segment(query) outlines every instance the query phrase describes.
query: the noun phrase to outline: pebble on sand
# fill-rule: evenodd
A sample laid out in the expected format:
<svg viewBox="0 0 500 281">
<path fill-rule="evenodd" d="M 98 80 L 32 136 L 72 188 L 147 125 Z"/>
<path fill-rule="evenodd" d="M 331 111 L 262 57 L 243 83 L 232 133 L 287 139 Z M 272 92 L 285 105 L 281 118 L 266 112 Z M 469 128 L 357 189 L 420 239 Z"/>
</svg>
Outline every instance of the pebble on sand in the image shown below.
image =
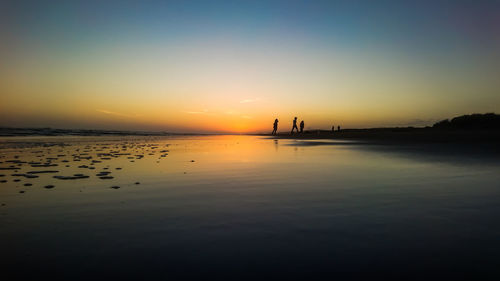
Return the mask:
<svg viewBox="0 0 500 281">
<path fill-rule="evenodd" d="M 81 176 L 53 176 L 53 178 L 64 180 L 71 180 L 78 179 L 89 178 L 89 176 L 83 175 Z"/>
<path fill-rule="evenodd" d="M 57 164 L 51 164 L 48 163 L 44 164 L 34 164 L 30 166 L 32 167 L 54 167 L 59 165 Z"/>
<path fill-rule="evenodd" d="M 48 185 L 44 186 L 44 188 L 49 189 L 54 188 L 54 185 Z"/>
<path fill-rule="evenodd" d="M 112 186 L 111 188 L 115 189 L 119 189 L 121 187 L 119 186 Z"/>
<path fill-rule="evenodd" d="M 30 183 L 25 183 L 24 186 L 32 186 L 32 184 Z"/>
<path fill-rule="evenodd" d="M 32 178 L 37 178 L 40 177 L 35 175 L 29 174 L 12 174 L 11 176 L 19 177 Z"/>
</svg>

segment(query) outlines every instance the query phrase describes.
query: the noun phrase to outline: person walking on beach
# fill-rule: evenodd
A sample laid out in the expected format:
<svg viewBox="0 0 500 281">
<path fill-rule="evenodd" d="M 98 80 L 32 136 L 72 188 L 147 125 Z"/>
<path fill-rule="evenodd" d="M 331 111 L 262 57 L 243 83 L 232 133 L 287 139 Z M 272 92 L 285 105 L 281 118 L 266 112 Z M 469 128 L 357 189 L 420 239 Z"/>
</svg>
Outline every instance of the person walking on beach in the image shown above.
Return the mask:
<svg viewBox="0 0 500 281">
<path fill-rule="evenodd" d="M 291 134 L 293 134 L 295 128 L 296 129 L 298 133 L 299 131 L 299 130 L 297 126 L 297 117 L 295 117 L 293 121 L 293 128 L 292 126 Z"/>
<path fill-rule="evenodd" d="M 278 123 L 278 119 L 276 118 L 274 122 L 273 127 L 272 135 L 276 135 L 277 133 Z"/>
<path fill-rule="evenodd" d="M 300 133 L 303 133 L 304 125 L 304 121 L 302 120 L 300 124 Z"/>
</svg>

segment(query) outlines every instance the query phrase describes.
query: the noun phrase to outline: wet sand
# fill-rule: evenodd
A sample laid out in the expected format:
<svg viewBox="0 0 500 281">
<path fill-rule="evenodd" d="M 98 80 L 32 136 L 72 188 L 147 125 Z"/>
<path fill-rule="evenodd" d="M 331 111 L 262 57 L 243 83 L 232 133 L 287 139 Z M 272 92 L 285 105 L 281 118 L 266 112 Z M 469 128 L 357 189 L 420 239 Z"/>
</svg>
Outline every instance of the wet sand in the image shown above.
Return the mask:
<svg viewBox="0 0 500 281">
<path fill-rule="evenodd" d="M 488 144 L 500 145 L 500 130 L 443 130 L 431 128 L 375 128 L 373 129 L 344 129 L 337 131 L 314 130 L 291 134 L 288 132 L 282 132 L 274 136 L 266 134 L 262 136 L 267 136 L 277 139 L 321 139 L 344 140 L 351 140 L 362 141 L 366 143 L 385 143 L 389 144 L 408 143 L 446 143 L 467 145 Z"/>
<path fill-rule="evenodd" d="M 168 155 L 169 144 L 156 144 L 153 139 L 135 139 L 120 141 L 115 137 L 110 138 L 110 142 L 98 142 L 91 138 L 87 142 L 83 139 L 67 139 L 63 138 L 56 139 L 47 138 L 45 142 L 38 139 L 31 141 L 20 138 L 14 139 L 7 138 L 0 142 L 0 171 L 8 171 L 9 173 L 1 174 L 2 179 L 1 183 L 16 182 L 16 187 L 24 186 L 43 185 L 47 188 L 54 188 L 63 181 L 78 181 L 84 179 L 91 179 L 111 180 L 123 173 L 122 168 L 115 165 L 123 165 L 123 160 L 116 164 L 117 160 L 124 159 L 131 163 L 143 159 L 146 155 L 150 158 L 156 158 L 158 162 Z M 138 181 L 135 180 L 129 184 L 133 184 Z M 25 189 L 19 192 L 26 193 Z M 116 185 L 110 187 L 117 189 Z"/>
<path fill-rule="evenodd" d="M 463 278 L 483 279 L 498 274 L 500 227 L 495 223 L 500 215 L 499 200 L 500 158 L 458 150 L 447 153 L 443 149 L 411 144 L 400 145 L 370 144 L 352 140 L 307 139 L 273 139 L 253 136 L 152 137 L 34 137 L 4 138 L 0 140 L 0 245 L 2 251 L 1 271 L 12 280 L 27 280 L 49 276 L 56 279 L 87 280 L 97 276 L 110 279 L 172 279 L 177 280 L 212 279 L 333 279 L 393 278 L 409 280 Z"/>
</svg>

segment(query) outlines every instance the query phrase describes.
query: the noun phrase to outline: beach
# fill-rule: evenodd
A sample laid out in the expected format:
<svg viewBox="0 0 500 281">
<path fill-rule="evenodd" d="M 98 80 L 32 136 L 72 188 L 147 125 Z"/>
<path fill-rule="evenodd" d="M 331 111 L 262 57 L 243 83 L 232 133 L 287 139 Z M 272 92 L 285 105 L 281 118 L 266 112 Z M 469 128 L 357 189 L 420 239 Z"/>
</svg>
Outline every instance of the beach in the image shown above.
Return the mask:
<svg viewBox="0 0 500 281">
<path fill-rule="evenodd" d="M 306 140 L 310 139 L 343 140 L 351 140 L 368 143 L 391 144 L 453 144 L 459 144 L 465 147 L 469 145 L 493 145 L 497 146 L 500 142 L 500 129 L 452 129 L 446 130 L 429 127 L 423 128 L 415 128 L 411 127 L 407 128 L 391 127 L 386 128 L 354 129 L 345 129 L 333 131 L 321 130 L 309 130 L 302 133 L 298 133 L 282 132 L 276 135 L 262 134 L 264 136 L 268 136 L 278 139 L 302 139 Z"/>
<path fill-rule="evenodd" d="M 125 279 L 155 278 L 188 279 L 257 279 L 262 276 L 274 279 L 330 279 L 334 276 L 344 279 L 355 279 L 381 276 L 407 279 L 438 279 L 452 277 L 486 277 L 498 274 L 499 226 L 495 222 L 500 213 L 499 201 L 500 163 L 497 157 L 487 157 L 488 153 L 469 154 L 424 152 L 416 146 L 398 146 L 339 140 L 272 139 L 260 136 L 234 136 L 162 136 L 26 137 L 2 138 L 0 144 L 0 200 L 0 246 L 3 251 L 1 269 L 15 280 L 30 280 L 41 274 L 59 279 L 83 280 L 96 276 Z"/>
</svg>

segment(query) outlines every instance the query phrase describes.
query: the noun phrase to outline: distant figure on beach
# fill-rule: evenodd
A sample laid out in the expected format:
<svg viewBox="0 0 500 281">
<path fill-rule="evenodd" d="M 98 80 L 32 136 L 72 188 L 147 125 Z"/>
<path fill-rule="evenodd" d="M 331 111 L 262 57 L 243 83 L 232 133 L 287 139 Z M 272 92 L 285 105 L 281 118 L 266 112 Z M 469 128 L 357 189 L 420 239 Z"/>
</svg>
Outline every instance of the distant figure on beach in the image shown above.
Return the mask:
<svg viewBox="0 0 500 281">
<path fill-rule="evenodd" d="M 340 131 L 340 126 L 338 126 L 337 129 L 337 131 Z"/>
<path fill-rule="evenodd" d="M 300 133 L 303 133 L 304 126 L 304 122 L 303 119 L 300 123 Z"/>
<path fill-rule="evenodd" d="M 293 121 L 293 128 L 292 126 L 291 134 L 293 134 L 295 128 L 296 129 L 298 133 L 299 131 L 299 130 L 297 126 L 297 117 L 295 117 Z"/>
<path fill-rule="evenodd" d="M 276 135 L 277 133 L 278 123 L 278 119 L 276 118 L 274 122 L 273 127 L 272 135 Z"/>
<path fill-rule="evenodd" d="M 335 126 L 333 125 L 331 129 L 332 133 L 335 131 Z"/>
</svg>

